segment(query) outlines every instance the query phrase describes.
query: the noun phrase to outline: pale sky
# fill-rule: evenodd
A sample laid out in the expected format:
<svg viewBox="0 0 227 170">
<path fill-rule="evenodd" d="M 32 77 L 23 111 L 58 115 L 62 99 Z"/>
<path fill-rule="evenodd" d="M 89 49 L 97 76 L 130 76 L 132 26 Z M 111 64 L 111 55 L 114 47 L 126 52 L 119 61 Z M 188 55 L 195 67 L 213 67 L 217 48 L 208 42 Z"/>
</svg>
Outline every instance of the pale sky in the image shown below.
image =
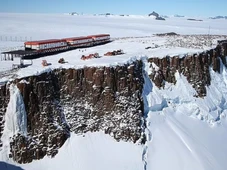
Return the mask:
<svg viewBox="0 0 227 170">
<path fill-rule="evenodd" d="M 176 14 L 188 16 L 213 16 L 222 15 L 227 16 L 227 9 L 226 11 L 227 4 L 227 0 L 1 0 L 0 7 L 0 12 L 21 13 L 64 13 L 73 12 L 89 14 L 101 14 L 105 13 L 120 14 L 138 14 L 145 15 L 155 11 L 162 15 L 172 15 Z"/>
</svg>

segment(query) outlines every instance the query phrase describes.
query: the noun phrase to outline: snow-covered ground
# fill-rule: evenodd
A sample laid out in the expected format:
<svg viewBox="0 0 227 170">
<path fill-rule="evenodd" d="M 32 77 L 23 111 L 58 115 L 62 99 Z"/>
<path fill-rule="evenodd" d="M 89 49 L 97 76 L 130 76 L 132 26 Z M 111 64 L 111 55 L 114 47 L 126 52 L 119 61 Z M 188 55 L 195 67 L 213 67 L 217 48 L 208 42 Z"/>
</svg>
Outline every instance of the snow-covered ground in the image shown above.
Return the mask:
<svg viewBox="0 0 227 170">
<path fill-rule="evenodd" d="M 11 50 L 20 49 L 23 47 L 23 42 L 17 42 L 16 40 L 26 39 L 29 40 L 34 40 L 71 37 L 94 34 L 109 33 L 114 41 L 112 43 L 101 46 L 85 49 L 87 50 L 76 50 L 52 56 L 34 60 L 32 66 L 16 71 L 7 72 L 12 68 L 12 64 L 19 64 L 20 60 L 15 58 L 15 61 L 0 61 L 0 82 L 5 81 L 11 78 L 28 76 L 31 75 L 38 74 L 51 69 L 61 67 L 75 67 L 92 66 L 115 65 L 123 63 L 132 60 L 132 57 L 140 58 L 141 56 L 154 57 L 162 57 L 167 55 L 171 56 L 196 52 L 200 52 L 206 49 L 210 48 L 216 44 L 216 40 L 226 38 L 223 36 L 207 36 L 208 33 L 222 35 L 227 35 L 227 30 L 225 29 L 227 24 L 227 20 L 217 20 L 205 19 L 201 22 L 192 21 L 188 21 L 187 18 L 169 18 L 165 21 L 158 21 L 146 16 L 127 16 L 123 17 L 119 16 L 94 16 L 90 15 L 80 16 L 74 16 L 59 14 L 52 15 L 42 14 L 8 14 L 0 13 L 0 52 L 3 52 Z M 121 49 L 126 53 L 124 55 L 112 57 L 103 57 L 105 52 Z M 101 58 L 87 61 L 80 60 L 81 56 L 96 52 L 100 54 Z M 168 32 L 175 32 L 178 34 L 190 34 L 186 36 L 178 36 L 160 37 L 153 35 L 159 33 L 166 33 Z M 43 59 L 46 59 L 51 65 L 47 67 L 43 68 L 41 64 Z M 63 65 L 58 64 L 58 60 L 63 57 L 68 63 Z M 203 36 L 196 36 L 193 34 L 203 34 Z M 29 60 L 27 64 L 31 63 Z M 145 49 L 147 46 L 149 49 Z"/>
<path fill-rule="evenodd" d="M 137 58 L 142 56 L 153 57 L 162 57 L 168 55 L 176 55 L 196 52 L 200 52 L 211 47 L 216 44 L 216 39 L 223 39 L 224 36 L 209 37 L 207 34 L 227 35 L 226 25 L 227 21 L 225 20 L 217 20 L 205 19 L 201 22 L 192 21 L 188 21 L 187 18 L 169 18 L 165 21 L 158 21 L 146 16 L 127 16 L 123 17 L 119 16 L 94 16 L 90 15 L 80 16 L 73 16 L 58 14 L 53 15 L 41 14 L 7 14 L 1 13 L 0 16 L 0 52 L 3 52 L 11 50 L 20 49 L 23 47 L 23 42 L 17 42 L 16 40 L 26 39 L 31 40 L 72 37 L 85 35 L 105 33 L 109 33 L 115 41 L 112 43 L 101 46 L 86 49 L 86 51 L 76 50 L 48 57 L 45 58 L 51 65 L 48 67 L 42 68 L 41 63 L 44 58 L 39 59 L 33 61 L 33 65 L 30 67 L 22 69 L 18 71 L 13 71 L 13 75 L 9 73 L 9 77 L 6 76 L 6 71 L 12 69 L 12 64 L 20 64 L 19 58 L 14 61 L 0 61 L 0 82 L 5 81 L 11 78 L 27 76 L 35 74 L 39 74 L 44 71 L 58 67 L 76 67 L 91 66 L 116 65 L 131 60 L 131 58 L 136 56 Z M 127 54 L 121 56 L 113 57 L 101 57 L 100 59 L 94 59 L 87 61 L 80 60 L 81 56 L 97 52 L 102 56 L 105 52 L 121 49 Z M 192 36 L 182 36 L 158 37 L 153 34 L 168 32 L 175 32 L 178 34 L 188 34 Z M 58 60 L 63 57 L 68 63 L 64 65 L 58 64 Z M 194 36 L 191 34 L 202 34 L 205 36 Z M 144 49 L 149 46 L 149 49 Z"/>
<path fill-rule="evenodd" d="M 112 37 L 148 36 L 154 33 L 175 32 L 181 34 L 209 34 L 207 33 L 213 34 L 222 35 L 227 33 L 226 28 L 226 20 L 222 19 L 218 20 L 215 20 L 203 18 L 198 18 L 204 20 L 200 22 L 196 21 L 188 21 L 187 18 L 179 18 L 171 17 L 163 21 L 155 20 L 147 16 L 139 16 L 141 17 L 133 16 L 126 17 L 114 16 L 93 16 L 91 15 L 75 16 L 56 14 L 4 14 L 2 13 L 0 22 L 1 27 L 0 30 L 1 34 L 5 35 L 21 37 L 27 37 L 30 41 L 30 37 L 32 37 L 32 40 L 38 39 L 55 38 L 70 37 L 93 34 L 100 33 L 110 33 Z"/>
<path fill-rule="evenodd" d="M 226 117 L 227 111 L 227 70 L 222 66 L 221 75 L 210 70 L 212 80 L 211 84 L 207 89 L 207 96 L 203 99 L 193 97 L 196 92 L 183 76 L 176 73 L 176 77 L 177 81 L 176 85 L 171 84 L 167 84 L 165 88 L 160 90 L 154 86 L 146 74 L 149 70 L 146 59 L 150 57 L 158 57 L 180 55 L 188 53 L 200 52 L 212 47 L 206 43 L 199 44 L 198 42 L 206 41 L 207 36 L 199 36 L 204 38 L 199 40 L 193 34 L 209 34 L 227 35 L 227 20 L 217 20 L 205 19 L 201 22 L 195 21 L 189 21 L 185 18 L 169 18 L 165 21 L 157 21 L 145 16 L 131 16 L 127 17 L 113 16 L 81 16 L 34 14 L 0 14 L 0 32 L 2 36 L 23 37 L 32 37 L 33 40 L 38 39 L 71 37 L 84 35 L 104 33 L 110 33 L 111 37 L 116 40 L 111 43 L 100 46 L 79 50 L 75 50 L 60 54 L 33 60 L 33 65 L 7 74 L 11 68 L 13 63 L 17 64 L 20 60 L 12 61 L 0 61 L 0 72 L 4 72 L 4 76 L 0 76 L 0 82 L 4 81 L 17 77 L 22 77 L 40 73 L 61 67 L 67 68 L 71 67 L 78 68 L 86 66 L 113 66 L 126 63 L 138 59 L 143 59 L 145 66 L 145 81 L 143 94 L 147 116 L 146 120 L 147 125 L 146 134 L 148 138 L 145 146 L 141 145 L 123 142 L 118 142 L 101 132 L 95 133 L 88 133 L 83 136 L 78 136 L 74 134 L 68 139 L 54 159 L 45 157 L 43 160 L 33 162 L 26 165 L 18 165 L 11 160 L 7 160 L 4 156 L 4 150 L 0 152 L 0 161 L 6 161 L 28 170 L 72 169 L 85 170 L 95 169 L 100 170 L 108 169 L 112 170 L 138 170 L 142 169 L 151 170 L 189 170 L 193 169 L 206 170 L 225 170 L 227 167 L 227 144 L 227 121 Z M 0 52 L 7 50 L 21 48 L 22 42 L 0 41 Z M 155 33 L 175 32 L 179 34 L 189 34 L 192 36 L 170 37 L 160 37 L 154 36 Z M 81 55 L 85 55 L 97 52 L 100 54 L 101 58 L 84 61 L 80 59 Z M 123 49 L 125 55 L 106 57 L 102 55 L 108 51 L 118 50 Z M 52 65 L 44 68 L 41 63 L 44 58 Z M 68 63 L 62 65 L 57 62 L 62 56 Z M 14 107 L 15 101 L 12 99 L 9 105 L 10 109 L 16 112 Z M 18 94 L 16 89 L 12 89 L 12 97 L 19 98 Z M 216 39 L 220 39 L 223 37 L 213 37 L 213 42 L 215 46 Z M 13 119 L 17 118 L 10 115 Z M 152 47 L 148 49 L 144 48 Z"/>
<path fill-rule="evenodd" d="M 34 161 L 30 164 L 20 165 L 16 165 L 28 170 L 63 170 L 61 169 L 69 170 L 73 169 L 84 170 L 103 170 L 107 169 L 134 170 L 143 170 L 143 162 L 141 161 L 141 157 L 143 149 L 141 145 L 135 145 L 131 143 L 121 142 L 117 142 L 111 137 L 100 132 L 101 133 L 88 133 L 83 136 L 78 136 L 74 134 L 71 134 L 71 137 L 67 140 L 54 159 L 46 157 L 42 160 L 38 161 Z M 9 169 L 0 169 L 2 170 L 7 170 Z M 1 168 L 1 161 L 0 163 L 0 168 Z"/>
<path fill-rule="evenodd" d="M 190 48 L 192 49 L 181 47 L 171 47 L 165 46 L 166 38 L 158 37 L 154 36 L 149 38 L 132 38 L 116 40 L 112 42 L 105 45 L 99 46 L 83 49 L 79 49 L 59 54 L 51 56 L 43 57 L 38 59 L 34 59 L 31 66 L 26 67 L 16 71 L 8 77 L 9 76 L 1 76 L 1 71 L 5 72 L 8 70 L 12 69 L 12 64 L 19 64 L 20 62 L 18 58 L 13 61 L 0 61 L 2 65 L 0 68 L 0 82 L 8 80 L 11 76 L 19 78 L 22 77 L 39 74 L 43 72 L 57 68 L 69 68 L 71 67 L 76 68 L 80 68 L 86 66 L 112 66 L 121 65 L 125 63 L 130 62 L 145 56 L 148 57 L 163 57 L 167 55 L 171 56 L 203 51 L 203 49 L 196 48 Z M 125 54 L 117 56 L 104 56 L 105 52 L 117 50 L 122 49 Z M 81 60 L 81 55 L 87 55 L 97 53 L 95 52 L 99 52 L 100 58 L 95 58 L 87 60 Z M 50 65 L 44 68 L 41 63 L 45 58 Z M 67 63 L 63 64 L 59 64 L 58 61 L 60 58 L 64 58 Z M 29 60 L 24 63 L 29 64 L 32 62 Z M 149 46 L 154 48 L 148 49 L 144 49 Z M 159 47 L 155 49 L 155 45 Z"/>
<path fill-rule="evenodd" d="M 226 158 L 227 154 L 227 147 L 225 144 L 227 140 L 226 127 L 227 129 L 227 121 L 226 117 L 227 109 L 226 73 L 227 69 L 223 67 L 221 75 L 210 70 L 212 77 L 212 84 L 207 89 L 207 95 L 204 99 L 192 97 L 197 93 L 188 82 L 185 77 L 176 73 L 176 77 L 177 81 L 176 85 L 169 84 L 162 90 L 160 90 L 152 84 L 148 78 L 145 79 L 144 97 L 147 111 L 147 124 L 148 130 L 146 133 L 151 140 L 147 142 L 147 169 L 151 170 L 155 169 L 169 169 L 173 170 L 178 169 L 190 170 L 193 169 L 208 170 L 217 169 L 224 170 L 227 166 Z M 149 72 L 148 68 L 144 69 Z M 151 91 L 147 89 L 153 89 Z"/>
</svg>

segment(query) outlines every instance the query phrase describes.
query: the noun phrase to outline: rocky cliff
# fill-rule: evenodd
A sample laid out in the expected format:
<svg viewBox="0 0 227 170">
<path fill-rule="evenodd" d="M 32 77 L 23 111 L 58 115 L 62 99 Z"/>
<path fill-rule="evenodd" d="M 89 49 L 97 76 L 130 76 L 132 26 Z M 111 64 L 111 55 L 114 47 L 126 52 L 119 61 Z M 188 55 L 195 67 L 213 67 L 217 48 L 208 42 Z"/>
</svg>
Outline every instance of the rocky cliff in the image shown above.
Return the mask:
<svg viewBox="0 0 227 170">
<path fill-rule="evenodd" d="M 5 86 L 7 85 L 2 85 L 4 86 L 0 86 L 0 148 L 2 147 L 2 143 L 1 138 L 3 133 L 5 120 L 4 118 L 7 107 L 9 102 L 10 95 L 9 93 L 9 89 Z"/>
<path fill-rule="evenodd" d="M 199 54 L 188 55 L 183 57 L 177 56 L 171 57 L 167 56 L 163 58 L 151 58 L 147 60 L 151 63 L 150 66 L 152 68 L 152 72 L 149 76 L 156 86 L 160 88 L 165 86 L 165 82 L 176 83 L 175 75 L 176 71 L 185 76 L 190 84 L 194 87 L 197 93 L 197 97 L 202 97 L 206 96 L 206 86 L 209 86 L 211 82 L 210 73 L 210 66 L 216 72 L 220 73 L 220 69 L 221 61 L 226 67 L 227 46 L 227 42 L 223 41 L 214 49 L 209 50 Z"/>
<path fill-rule="evenodd" d="M 138 61 L 131 64 L 127 64 L 123 66 L 109 67 L 73 69 L 63 69 L 39 75 L 16 80 L 10 84 L 5 84 L 0 87 L 0 93 L 1 97 L 0 104 L 0 135 L 3 134 L 5 115 L 11 94 L 10 87 L 13 83 L 19 89 L 23 99 L 23 103 L 19 103 L 25 107 L 27 118 L 27 135 L 18 133 L 11 137 L 10 142 L 10 152 L 9 156 L 19 163 L 27 163 L 37 159 L 41 159 L 47 155 L 52 157 L 56 155 L 59 149 L 70 135 L 70 131 L 78 134 L 82 134 L 88 132 L 101 131 L 112 136 L 117 140 L 122 140 L 136 142 L 142 142 L 143 118 L 143 104 L 142 95 L 143 86 L 142 61 Z"/>
<path fill-rule="evenodd" d="M 102 131 L 110 135 L 118 141 L 121 140 L 142 143 L 146 141 L 143 134 L 145 127 L 144 117 L 145 117 L 143 100 L 142 96 L 144 80 L 143 73 L 143 61 L 137 61 L 133 63 L 114 67 L 87 67 L 79 69 L 59 69 L 36 76 L 27 77 L 22 79 L 17 79 L 9 83 L 0 86 L 0 138 L 5 135 L 6 115 L 12 112 L 13 115 L 23 112 L 26 116 L 26 133 L 21 133 L 17 131 L 13 136 L 10 136 L 10 148 L 8 156 L 19 163 L 28 163 L 34 160 L 41 159 L 45 156 L 54 157 L 58 152 L 58 150 L 70 136 L 70 131 L 82 136 L 86 132 Z M 226 66 L 227 46 L 227 42 L 221 42 L 216 48 L 199 54 L 190 55 L 182 57 L 178 56 L 161 58 L 152 58 L 148 59 L 152 71 L 149 76 L 156 86 L 163 89 L 165 82 L 176 83 L 175 74 L 177 71 L 186 77 L 189 83 L 191 83 L 197 92 L 197 97 L 204 97 L 206 94 L 206 87 L 211 84 L 210 68 L 217 72 L 221 72 L 221 61 Z M 14 111 L 9 107 L 12 97 L 12 87 L 19 89 L 20 96 L 13 101 L 25 108 Z M 4 149 L 4 143 L 0 140 L 0 149 Z M 20 99 L 21 97 L 23 101 L 16 101 Z"/>
</svg>

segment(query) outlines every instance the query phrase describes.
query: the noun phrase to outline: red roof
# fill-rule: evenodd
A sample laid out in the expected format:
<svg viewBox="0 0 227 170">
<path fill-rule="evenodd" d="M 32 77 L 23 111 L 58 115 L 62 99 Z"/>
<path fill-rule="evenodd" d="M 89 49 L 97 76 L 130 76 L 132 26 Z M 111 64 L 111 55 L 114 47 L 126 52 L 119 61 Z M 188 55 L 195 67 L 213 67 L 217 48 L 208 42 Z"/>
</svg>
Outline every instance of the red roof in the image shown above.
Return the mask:
<svg viewBox="0 0 227 170">
<path fill-rule="evenodd" d="M 82 40 L 87 39 L 91 39 L 91 37 L 87 37 L 83 36 L 84 37 L 76 37 L 64 38 L 63 40 L 69 41 Z"/>
<path fill-rule="evenodd" d="M 96 35 L 92 35 L 79 37 L 75 37 L 60 39 L 50 39 L 46 40 L 32 41 L 28 41 L 23 44 L 27 45 L 33 45 L 46 44 L 53 43 L 62 42 L 71 41 L 80 40 L 89 39 L 97 37 L 101 37 L 110 36 L 109 34 L 100 34 Z"/>
<path fill-rule="evenodd" d="M 97 35 L 90 35 L 86 37 L 101 37 L 110 36 L 110 34 L 99 34 Z"/>
<path fill-rule="evenodd" d="M 65 40 L 57 39 L 47 39 L 49 40 L 45 40 L 33 41 L 29 41 L 25 42 L 25 45 L 34 45 L 45 44 L 54 43 L 61 42 L 65 42 Z"/>
</svg>

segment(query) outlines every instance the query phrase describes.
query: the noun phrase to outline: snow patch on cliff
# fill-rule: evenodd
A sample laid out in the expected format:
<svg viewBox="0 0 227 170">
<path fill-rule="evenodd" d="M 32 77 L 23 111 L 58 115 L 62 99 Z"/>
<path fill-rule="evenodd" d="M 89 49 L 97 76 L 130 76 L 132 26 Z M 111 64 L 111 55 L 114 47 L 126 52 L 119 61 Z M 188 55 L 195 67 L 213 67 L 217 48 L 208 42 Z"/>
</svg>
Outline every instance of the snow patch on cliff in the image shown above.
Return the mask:
<svg viewBox="0 0 227 170">
<path fill-rule="evenodd" d="M 0 155 L 8 157 L 10 146 L 9 147 L 10 140 L 14 135 L 19 133 L 25 136 L 27 135 L 27 116 L 24 104 L 23 99 L 19 90 L 16 85 L 12 84 L 10 86 L 10 99 L 5 115 L 5 122 L 4 127 L 3 134 L 1 139 L 3 143 L 3 149 L 1 154 Z"/>
</svg>

